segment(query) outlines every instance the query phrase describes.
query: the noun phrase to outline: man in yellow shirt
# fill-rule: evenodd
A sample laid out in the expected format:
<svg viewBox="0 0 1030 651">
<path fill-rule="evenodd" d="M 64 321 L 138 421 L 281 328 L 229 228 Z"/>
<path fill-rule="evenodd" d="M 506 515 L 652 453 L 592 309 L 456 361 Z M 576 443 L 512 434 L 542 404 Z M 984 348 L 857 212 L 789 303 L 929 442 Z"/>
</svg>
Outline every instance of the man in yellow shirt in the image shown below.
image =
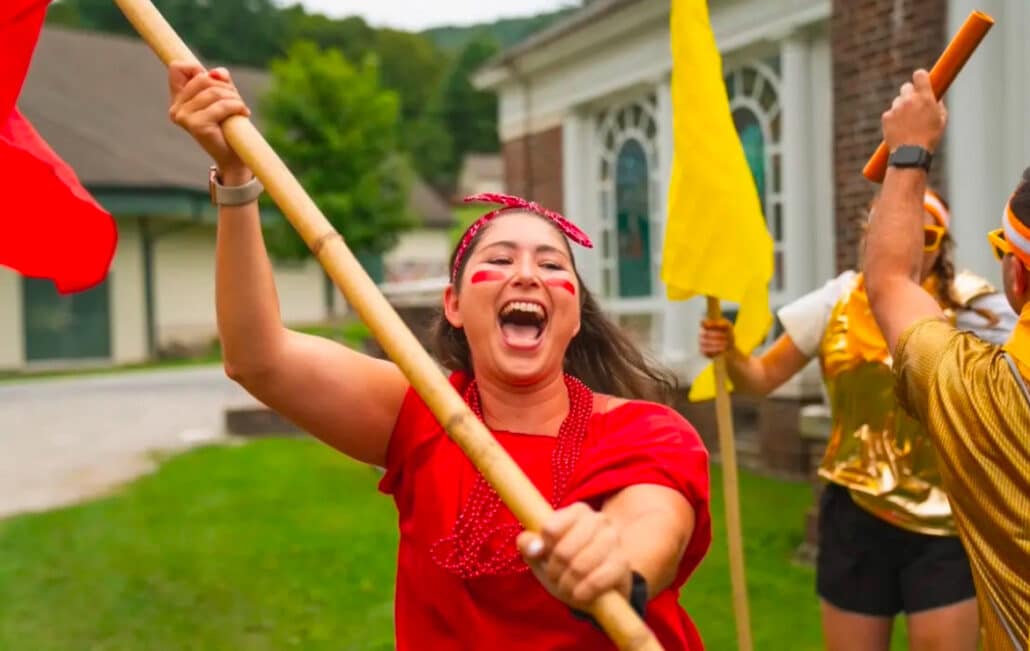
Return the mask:
<svg viewBox="0 0 1030 651">
<path fill-rule="evenodd" d="M 1030 395 L 1026 389 L 1030 374 L 1030 169 L 1025 174 L 1008 203 L 1001 228 L 988 236 L 1002 262 L 1005 294 L 1020 319 L 1007 345 L 993 346 L 955 328 L 945 321 L 938 303 L 916 282 L 923 249 L 923 199 L 928 168 L 947 121 L 947 112 L 935 98 L 926 72 L 920 69 L 906 85 L 882 119 L 885 138 L 892 154 L 879 203 L 868 232 L 865 278 L 871 309 L 892 351 L 899 401 L 924 424 L 933 438 L 939 456 L 943 481 L 949 494 L 958 531 L 969 555 L 978 596 L 986 650 L 1027 651 L 1030 646 Z"/>
</svg>

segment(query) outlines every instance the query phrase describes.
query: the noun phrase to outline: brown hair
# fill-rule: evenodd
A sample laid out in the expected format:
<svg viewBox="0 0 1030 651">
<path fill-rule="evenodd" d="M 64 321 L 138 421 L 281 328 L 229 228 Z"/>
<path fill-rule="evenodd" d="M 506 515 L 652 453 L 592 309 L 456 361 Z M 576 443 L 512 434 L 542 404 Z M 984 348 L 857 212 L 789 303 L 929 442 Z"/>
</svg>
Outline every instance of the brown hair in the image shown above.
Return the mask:
<svg viewBox="0 0 1030 651">
<path fill-rule="evenodd" d="M 1022 177 L 1010 201 L 1010 205 L 1015 216 L 1025 225 L 1030 227 L 1030 167 L 1023 171 Z"/>
<path fill-rule="evenodd" d="M 622 398 L 644 400 L 672 405 L 678 383 L 671 372 L 644 355 L 622 330 L 604 315 L 597 301 L 584 284 L 576 268 L 574 258 L 566 240 L 566 245 L 580 289 L 581 328 L 569 345 L 564 357 L 564 370 L 584 382 L 592 391 Z M 464 331 L 451 325 L 441 312 L 436 319 L 434 330 L 434 351 L 439 361 L 449 369 L 472 373 L 471 351 Z M 489 225 L 475 235 L 456 271 L 455 291 L 460 292 L 462 275 L 467 263 Z M 455 250 L 451 255 L 450 266 L 454 265 Z"/>
<path fill-rule="evenodd" d="M 997 324 L 1000 320 L 999 316 L 987 309 L 961 304 L 956 300 L 951 290 L 956 276 L 954 258 L 955 243 L 949 231 L 945 232 L 940 244 L 939 253 L 929 273 L 937 279 L 935 299 L 945 310 L 970 310 L 976 313 L 993 325 Z M 937 198 L 950 213 L 950 207 L 947 201 L 937 192 L 928 188 L 927 192 Z M 872 203 L 880 197 L 878 192 Z M 867 227 L 867 221 L 862 228 Z"/>
</svg>

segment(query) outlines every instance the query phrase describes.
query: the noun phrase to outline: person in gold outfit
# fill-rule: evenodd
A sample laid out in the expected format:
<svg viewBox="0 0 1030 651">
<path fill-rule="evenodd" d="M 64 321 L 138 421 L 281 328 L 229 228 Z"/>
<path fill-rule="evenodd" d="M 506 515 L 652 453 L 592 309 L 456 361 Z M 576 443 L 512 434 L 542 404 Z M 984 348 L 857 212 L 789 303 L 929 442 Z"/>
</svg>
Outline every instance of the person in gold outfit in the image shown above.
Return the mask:
<svg viewBox="0 0 1030 651">
<path fill-rule="evenodd" d="M 863 275 L 850 270 L 777 312 L 785 332 L 763 355 L 747 356 L 734 347 L 729 321 L 703 321 L 700 337 L 701 351 L 710 357 L 725 352 L 729 374 L 737 390 L 760 395 L 770 393 L 818 356 L 831 409 L 833 428 L 819 474 L 829 482 L 821 497 L 816 588 L 821 599 L 824 634 L 829 651 L 887 651 L 894 617 L 903 610 L 908 617 L 909 647 L 915 650 L 974 651 L 978 636 L 977 606 L 969 562 L 956 531 L 947 494 L 943 489 L 932 444 L 918 423 L 898 408 L 889 350 L 870 312 Z M 1001 295 L 984 280 L 966 272 L 954 274 L 949 207 L 938 194 L 926 190 L 922 208 L 923 241 L 920 272 L 922 285 L 956 324 L 987 339 L 1003 342 L 1016 318 Z"/>
<path fill-rule="evenodd" d="M 1002 264 L 1005 295 L 1020 317 L 1010 339 L 1002 346 L 988 344 L 956 329 L 946 318 L 938 303 L 917 283 L 921 232 L 920 199 L 926 186 L 926 173 L 947 121 L 947 113 L 935 98 L 927 73 L 920 69 L 906 85 L 882 119 L 885 139 L 892 153 L 879 204 L 871 220 L 865 271 L 871 308 L 894 355 L 899 402 L 925 426 L 938 452 L 942 479 L 950 497 L 956 525 L 969 556 L 977 591 L 986 650 L 1025 651 L 1030 647 L 1030 395 L 1026 389 L 1030 378 L 1030 168 L 1026 171 L 1003 211 L 1002 228 L 987 236 Z"/>
</svg>

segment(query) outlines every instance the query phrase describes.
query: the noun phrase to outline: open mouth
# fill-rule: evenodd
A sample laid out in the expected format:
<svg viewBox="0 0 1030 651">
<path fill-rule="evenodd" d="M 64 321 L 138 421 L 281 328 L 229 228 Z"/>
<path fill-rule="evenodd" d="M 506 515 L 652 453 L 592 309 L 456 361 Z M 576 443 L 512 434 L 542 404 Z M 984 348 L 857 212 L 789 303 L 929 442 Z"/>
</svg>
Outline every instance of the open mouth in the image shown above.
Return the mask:
<svg viewBox="0 0 1030 651">
<path fill-rule="evenodd" d="M 547 322 L 547 312 L 542 304 L 530 301 L 510 301 L 504 305 L 500 311 L 498 321 L 506 343 L 516 348 L 529 348 L 534 346 L 539 342 Z"/>
</svg>

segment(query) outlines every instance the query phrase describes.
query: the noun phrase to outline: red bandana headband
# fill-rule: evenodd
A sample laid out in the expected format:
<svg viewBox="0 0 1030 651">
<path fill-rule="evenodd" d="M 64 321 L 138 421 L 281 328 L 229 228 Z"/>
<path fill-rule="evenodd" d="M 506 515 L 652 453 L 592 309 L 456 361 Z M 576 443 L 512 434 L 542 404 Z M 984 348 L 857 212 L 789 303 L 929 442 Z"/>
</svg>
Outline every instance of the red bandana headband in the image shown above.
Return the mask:
<svg viewBox="0 0 1030 651">
<path fill-rule="evenodd" d="M 578 227 L 559 213 L 549 210 L 534 202 L 518 197 L 494 193 L 482 193 L 466 197 L 464 203 L 478 202 L 497 204 L 502 206 L 482 216 L 468 228 L 463 236 L 457 249 L 451 274 L 451 283 L 455 282 L 458 270 L 476 234 L 487 224 L 494 219 L 509 211 L 515 210 L 529 212 L 549 220 L 571 241 L 587 248 L 593 248 L 593 244 L 589 237 Z"/>
</svg>

